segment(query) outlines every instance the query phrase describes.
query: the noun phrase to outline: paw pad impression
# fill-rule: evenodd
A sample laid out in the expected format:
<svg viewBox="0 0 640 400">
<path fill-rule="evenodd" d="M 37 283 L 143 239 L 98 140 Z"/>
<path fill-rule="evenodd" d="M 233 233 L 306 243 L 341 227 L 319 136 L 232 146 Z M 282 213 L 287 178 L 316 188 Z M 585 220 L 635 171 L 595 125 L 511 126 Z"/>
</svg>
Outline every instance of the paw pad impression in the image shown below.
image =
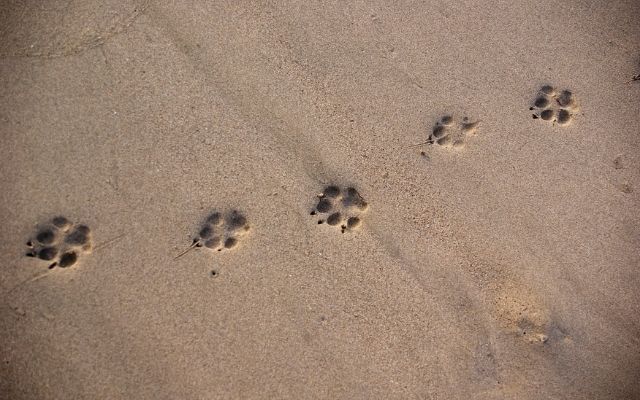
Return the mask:
<svg viewBox="0 0 640 400">
<path fill-rule="evenodd" d="M 174 258 L 176 259 L 187 253 L 190 249 L 204 247 L 213 251 L 221 251 L 224 249 L 229 250 L 235 248 L 239 244 L 243 237 L 250 229 L 246 216 L 237 210 L 233 210 L 225 214 L 217 211 L 212 212 L 205 220 L 202 224 L 200 229 L 189 248 Z"/>
<path fill-rule="evenodd" d="M 574 94 L 568 90 L 563 90 L 559 92 L 551 86 L 547 85 L 541 87 L 532 105 L 528 110 L 533 111 L 533 118 L 538 119 L 562 126 L 570 125 L 579 109 L 578 103 Z"/>
<path fill-rule="evenodd" d="M 77 264 L 79 260 L 82 256 L 91 252 L 93 244 L 90 228 L 82 224 L 74 224 L 65 217 L 61 216 L 56 216 L 46 223 L 39 226 L 36 232 L 33 236 L 26 244 L 29 249 L 25 256 L 33 257 L 50 262 L 49 268 L 59 267 L 60 268 L 66 268 Z"/>
<path fill-rule="evenodd" d="M 317 224 L 326 224 L 333 227 L 339 227 L 342 233 L 356 229 L 361 225 L 363 213 L 368 209 L 368 204 L 356 189 L 352 187 L 342 188 L 336 185 L 330 185 L 325 187 L 322 193 L 318 195 L 318 201 L 315 207 L 310 214 L 314 216 L 318 216 Z"/>
<path fill-rule="evenodd" d="M 480 121 L 471 122 L 468 117 L 464 117 L 461 122 L 457 123 L 451 115 L 445 115 L 436 122 L 427 140 L 427 144 L 434 144 L 445 147 L 450 148 L 460 149 L 465 147 L 467 138 L 470 135 L 476 134 Z"/>
</svg>

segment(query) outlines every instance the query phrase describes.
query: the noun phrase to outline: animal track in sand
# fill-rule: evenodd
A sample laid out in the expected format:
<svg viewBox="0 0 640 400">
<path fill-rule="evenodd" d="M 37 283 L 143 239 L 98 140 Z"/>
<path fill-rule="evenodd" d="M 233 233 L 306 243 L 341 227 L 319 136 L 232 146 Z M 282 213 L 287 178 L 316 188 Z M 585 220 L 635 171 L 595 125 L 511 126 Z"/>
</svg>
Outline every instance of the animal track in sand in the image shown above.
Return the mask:
<svg viewBox="0 0 640 400">
<path fill-rule="evenodd" d="M 532 115 L 534 119 L 538 119 L 562 126 L 567 126 L 574 120 L 575 116 L 579 111 L 579 106 L 575 96 L 570 90 L 563 90 L 559 92 L 552 86 L 546 85 L 541 87 L 532 105 L 529 110 L 534 112 Z"/>
<path fill-rule="evenodd" d="M 613 165 L 614 169 L 621 173 L 625 168 L 625 164 L 623 161 L 623 156 L 624 155 L 620 154 L 615 157 L 613 161 Z M 628 194 L 633 193 L 633 188 L 631 184 L 625 181 L 625 182 L 616 184 L 617 189 L 623 193 Z"/>
<path fill-rule="evenodd" d="M 57 216 L 46 223 L 39 226 L 37 231 L 27 243 L 29 250 L 25 256 L 34 257 L 49 262 L 49 270 L 55 267 L 64 268 L 76 265 L 81 257 L 91 252 L 93 244 L 90 228 L 85 225 L 73 223 L 63 216 Z"/>
<path fill-rule="evenodd" d="M 57 216 L 46 222 L 38 225 L 36 231 L 26 243 L 29 251 L 24 255 L 48 262 L 48 270 L 44 270 L 14 286 L 6 294 L 7 299 L 14 292 L 25 285 L 43 278 L 52 273 L 52 269 L 56 267 L 65 269 L 79 264 L 80 259 L 91 252 L 93 248 L 93 242 L 90 228 L 82 224 L 75 224 L 65 217 Z M 21 317 L 27 313 L 19 307 L 13 306 L 7 302 L 10 308 Z M 112 239 L 109 243 L 123 237 L 122 236 Z"/>
<path fill-rule="evenodd" d="M 452 115 L 445 115 L 436 122 L 432 130 L 424 144 L 441 146 L 446 148 L 450 148 L 458 150 L 463 149 L 466 145 L 468 137 L 476 134 L 481 121 L 471 121 L 468 117 L 464 117 L 461 121 L 457 122 Z M 425 156 L 427 155 L 424 151 L 420 153 Z"/>
<path fill-rule="evenodd" d="M 496 314 L 505 325 L 507 329 L 526 342 L 532 344 L 548 344 L 551 328 L 554 323 L 551 318 L 549 310 L 544 305 L 542 299 L 537 296 L 534 292 L 525 286 L 514 282 L 504 282 L 495 292 L 496 296 L 494 300 Z"/>
<path fill-rule="evenodd" d="M 237 247 L 245 235 L 250 229 L 246 216 L 237 210 L 233 210 L 225 214 L 221 212 L 215 211 L 210 214 L 201 225 L 199 232 L 194 238 L 191 245 L 185 250 L 173 259 L 178 259 L 194 248 L 199 248 L 203 247 L 213 251 L 231 250 Z"/>
<path fill-rule="evenodd" d="M 368 208 L 368 204 L 355 188 L 351 187 L 341 188 L 336 185 L 329 185 L 324 188 L 323 192 L 318 195 L 318 201 L 315 207 L 310 214 L 318 217 L 317 223 L 320 225 L 325 224 L 332 227 L 340 228 L 342 233 L 356 229 L 360 227 L 362 223 L 362 216 Z"/>
<path fill-rule="evenodd" d="M 551 345 L 563 343 L 568 343 L 571 339 L 564 329 L 558 327 L 563 323 L 554 317 L 552 310 L 548 307 L 544 297 L 534 289 L 509 272 L 508 267 L 479 258 L 474 258 L 473 262 L 469 263 L 467 271 L 476 283 L 488 305 L 487 312 L 499 323 L 500 331 L 532 345 Z"/>
<path fill-rule="evenodd" d="M 50 275 L 55 267 L 66 269 L 78 265 L 83 257 L 93 252 L 103 248 L 123 238 L 127 234 L 121 234 L 94 246 L 91 229 L 86 225 L 73 223 L 64 216 L 56 216 L 45 223 L 39 224 L 36 231 L 27 242 L 28 252 L 24 255 L 49 262 L 48 270 L 44 270 L 22 281 L 5 293 L 7 298 L 18 289 Z M 18 307 L 8 304 L 13 311 L 22 316 L 26 315 L 25 311 Z"/>
</svg>

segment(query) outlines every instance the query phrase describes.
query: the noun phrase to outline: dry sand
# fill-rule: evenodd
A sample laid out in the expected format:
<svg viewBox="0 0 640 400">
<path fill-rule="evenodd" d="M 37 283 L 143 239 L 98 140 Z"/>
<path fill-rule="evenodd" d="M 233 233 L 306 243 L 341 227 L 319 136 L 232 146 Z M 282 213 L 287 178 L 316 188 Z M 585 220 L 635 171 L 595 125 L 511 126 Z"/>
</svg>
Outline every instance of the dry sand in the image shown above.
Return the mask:
<svg viewBox="0 0 640 400">
<path fill-rule="evenodd" d="M 12 1 L 4 1 L 0 17 L 1 240 L 0 397 L 4 399 L 467 399 L 640 399 L 639 195 L 640 191 L 640 82 L 624 83 L 640 72 L 640 4 L 635 1 L 312 1 Z M 47 262 L 24 256 L 26 243 L 38 225 L 57 214 L 90 226 L 96 248 L 72 268 L 47 270 Z M 344 233 L 309 214 L 326 184 L 356 187 L 369 204 L 359 228 Z M 251 228 L 234 249 L 214 253 L 202 247 L 174 260 L 191 242 L 205 217 L 214 209 L 244 211 Z M 568 127 L 533 118 L 529 107 L 542 84 L 573 91 L 581 106 Z M 445 114 L 482 121 L 463 149 L 424 144 L 436 121 Z"/>
</svg>

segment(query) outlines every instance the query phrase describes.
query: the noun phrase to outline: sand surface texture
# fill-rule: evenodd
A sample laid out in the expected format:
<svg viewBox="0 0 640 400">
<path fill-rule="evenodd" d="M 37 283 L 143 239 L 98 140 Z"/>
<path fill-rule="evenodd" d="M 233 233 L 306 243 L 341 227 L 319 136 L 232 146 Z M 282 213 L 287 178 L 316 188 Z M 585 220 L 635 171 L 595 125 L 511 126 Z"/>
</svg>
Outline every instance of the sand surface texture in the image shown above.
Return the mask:
<svg viewBox="0 0 640 400">
<path fill-rule="evenodd" d="M 5 1 L 0 12 L 0 222 L 0 295 L 0 399 L 640 399 L 640 174 L 640 82 L 627 82 L 640 72 L 640 4 L 635 1 L 226 1 Z M 68 224 L 53 224 L 56 216 L 66 217 Z"/>
</svg>

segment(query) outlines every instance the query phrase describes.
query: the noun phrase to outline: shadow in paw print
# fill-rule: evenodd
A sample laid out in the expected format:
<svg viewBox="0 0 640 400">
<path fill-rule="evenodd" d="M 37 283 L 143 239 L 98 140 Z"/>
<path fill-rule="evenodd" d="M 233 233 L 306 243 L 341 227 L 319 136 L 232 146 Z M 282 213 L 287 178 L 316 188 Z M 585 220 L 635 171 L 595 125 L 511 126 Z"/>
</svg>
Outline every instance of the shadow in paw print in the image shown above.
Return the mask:
<svg viewBox="0 0 640 400">
<path fill-rule="evenodd" d="M 322 193 L 318 195 L 318 200 L 316 206 L 310 213 L 313 216 L 318 216 L 317 223 L 320 225 L 325 224 L 334 227 L 339 227 L 342 233 L 356 229 L 361 226 L 362 220 L 362 216 L 368 208 L 368 204 L 356 189 L 352 187 L 342 188 L 336 185 L 330 185 L 325 187 Z"/>
<path fill-rule="evenodd" d="M 65 217 L 58 216 L 45 223 L 40 225 L 33 237 L 26 244 L 29 249 L 25 256 L 37 258 L 41 260 L 50 262 L 49 269 L 57 267 L 62 268 L 67 268 L 76 265 L 82 256 L 91 252 L 93 245 L 90 227 L 80 224 L 74 224 Z"/>
<path fill-rule="evenodd" d="M 446 115 L 437 120 L 426 142 L 420 144 L 436 145 L 446 148 L 450 148 L 459 150 L 465 147 L 469 137 L 476 134 L 481 121 L 470 121 L 468 117 L 464 117 L 461 122 L 456 122 L 455 118 L 450 115 Z M 426 157 L 426 153 L 422 150 L 421 154 Z"/>
<path fill-rule="evenodd" d="M 24 255 L 48 262 L 49 268 L 41 271 L 35 275 L 19 283 L 10 289 L 8 293 L 12 293 L 22 287 L 50 275 L 55 267 L 65 269 L 79 265 L 82 258 L 94 250 L 98 250 L 123 238 L 127 234 L 121 234 L 100 244 L 94 248 L 91 229 L 87 226 L 80 224 L 74 224 L 65 217 L 57 216 L 46 222 L 39 225 L 36 231 L 26 243 L 29 251 Z M 19 315 L 25 316 L 25 312 L 16 307 L 10 305 L 11 309 Z"/>
<path fill-rule="evenodd" d="M 199 231 L 189 247 L 175 257 L 174 260 L 180 258 L 193 249 L 203 247 L 215 251 L 221 251 L 224 249 L 230 250 L 238 246 L 242 238 L 250 229 L 246 216 L 237 210 L 232 210 L 226 214 L 216 211 L 212 212 L 203 222 Z"/>
<path fill-rule="evenodd" d="M 569 90 L 556 91 L 556 89 L 549 85 L 541 86 L 532 106 L 528 109 L 535 112 L 532 115 L 533 119 L 538 119 L 562 126 L 569 125 L 574 119 L 579 110 L 579 107 L 575 95 Z"/>
</svg>

